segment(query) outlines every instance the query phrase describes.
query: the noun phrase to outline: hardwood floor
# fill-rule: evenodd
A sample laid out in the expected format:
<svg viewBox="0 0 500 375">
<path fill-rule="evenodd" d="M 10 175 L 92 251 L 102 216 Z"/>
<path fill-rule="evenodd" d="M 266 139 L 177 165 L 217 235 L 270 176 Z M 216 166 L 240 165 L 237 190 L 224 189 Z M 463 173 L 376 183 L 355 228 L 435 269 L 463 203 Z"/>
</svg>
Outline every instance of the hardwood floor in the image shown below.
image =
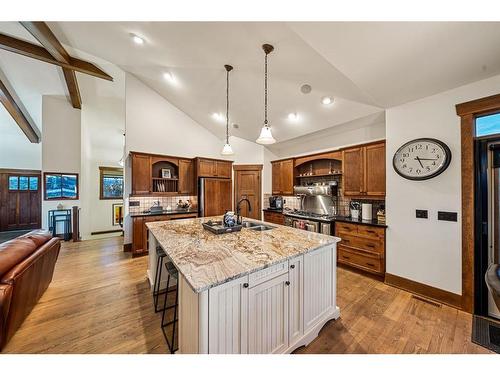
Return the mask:
<svg viewBox="0 0 500 375">
<path fill-rule="evenodd" d="M 122 237 L 63 244 L 52 284 L 13 338 L 4 349 L 3 353 L 166 353 L 167 349 L 160 327 L 160 314 L 154 313 L 148 282 L 145 275 L 147 267 L 147 257 L 133 258 L 122 252 Z M 411 294 L 345 269 L 338 268 L 338 304 L 341 310 L 341 319 L 327 323 L 317 338 L 306 348 L 299 348 L 295 353 L 489 353 L 487 350 L 470 342 L 472 320 L 470 315 L 447 306 L 438 306 L 413 298 Z"/>
</svg>

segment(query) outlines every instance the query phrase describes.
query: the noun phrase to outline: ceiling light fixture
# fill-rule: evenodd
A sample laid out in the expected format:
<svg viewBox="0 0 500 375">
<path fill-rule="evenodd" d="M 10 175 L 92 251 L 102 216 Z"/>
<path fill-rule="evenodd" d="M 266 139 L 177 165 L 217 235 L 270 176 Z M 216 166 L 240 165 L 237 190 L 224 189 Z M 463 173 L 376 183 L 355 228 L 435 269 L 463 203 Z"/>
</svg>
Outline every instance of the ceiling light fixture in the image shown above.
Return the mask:
<svg viewBox="0 0 500 375">
<path fill-rule="evenodd" d="M 224 65 L 224 66 L 226 70 L 226 142 L 223 147 L 223 149 L 221 153 L 223 155 L 233 155 L 234 153 L 230 144 L 229 143 L 229 72 L 234 68 L 230 65 Z"/>
<path fill-rule="evenodd" d="M 135 34 L 131 34 L 132 39 L 136 44 L 140 45 L 144 44 L 144 39 L 140 37 Z"/>
<path fill-rule="evenodd" d="M 268 77 L 268 54 L 274 50 L 273 46 L 269 44 L 264 44 L 262 47 L 265 53 L 265 117 L 264 124 L 261 130 L 260 135 L 256 142 L 260 144 L 273 144 L 277 141 L 272 137 L 271 129 L 268 123 L 267 117 L 268 95 L 268 87 L 267 83 Z"/>
<path fill-rule="evenodd" d="M 333 99 L 330 97 L 326 96 L 322 98 L 321 101 L 323 105 L 328 105 L 332 103 L 333 103 Z"/>
<path fill-rule="evenodd" d="M 212 113 L 212 117 L 216 120 L 220 122 L 223 122 L 225 119 L 224 115 L 221 113 Z"/>
<path fill-rule="evenodd" d="M 168 72 L 164 72 L 166 73 L 163 73 L 163 78 L 169 82 L 171 83 L 175 83 L 175 77 L 171 74 L 173 73 Z"/>
<path fill-rule="evenodd" d="M 291 121 L 296 121 L 298 120 L 298 116 L 297 113 L 289 113 L 288 115 L 288 119 Z"/>
</svg>

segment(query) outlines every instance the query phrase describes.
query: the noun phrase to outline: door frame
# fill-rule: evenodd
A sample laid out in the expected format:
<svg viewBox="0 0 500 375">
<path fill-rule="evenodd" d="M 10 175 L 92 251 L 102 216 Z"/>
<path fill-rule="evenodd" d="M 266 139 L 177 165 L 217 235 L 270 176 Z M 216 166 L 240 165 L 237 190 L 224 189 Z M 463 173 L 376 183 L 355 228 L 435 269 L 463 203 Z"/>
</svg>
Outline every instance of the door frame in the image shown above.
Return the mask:
<svg viewBox="0 0 500 375">
<path fill-rule="evenodd" d="M 4 174 L 9 175 L 19 175 L 34 176 L 38 177 L 39 207 L 38 223 L 40 228 L 42 227 L 42 195 L 43 191 L 42 170 L 21 169 L 5 168 L 0 168 L 0 175 Z M 2 222 L 2 218 L 6 218 L 6 206 L 7 202 L 5 198 L 0 192 L 0 231 L 4 230 L 4 223 Z M 5 193 L 8 194 L 8 177 L 7 180 L 7 184 Z M 13 230 L 19 230 L 18 228 Z"/>
<path fill-rule="evenodd" d="M 457 115 L 461 118 L 460 124 L 461 140 L 461 167 L 462 171 L 461 176 L 462 212 L 462 285 L 461 306 L 463 310 L 473 314 L 475 310 L 475 280 L 475 266 L 476 262 L 475 253 L 478 241 L 480 236 L 475 236 L 477 217 L 477 207 L 475 187 L 477 181 L 480 177 L 477 172 L 476 168 L 477 142 L 475 135 L 475 120 L 479 116 L 500 111 L 500 94 L 482 98 L 458 104 L 455 106 Z"/>
<path fill-rule="evenodd" d="M 235 174 L 239 171 L 259 171 L 259 182 L 260 180 L 258 196 L 259 202 L 259 220 L 262 220 L 262 204 L 263 200 L 262 191 L 262 176 L 263 164 L 233 164 L 233 178 L 234 182 L 233 187 L 234 185 L 233 196 L 233 206 L 235 211 L 237 204 L 236 193 L 238 190 L 238 182 Z"/>
</svg>

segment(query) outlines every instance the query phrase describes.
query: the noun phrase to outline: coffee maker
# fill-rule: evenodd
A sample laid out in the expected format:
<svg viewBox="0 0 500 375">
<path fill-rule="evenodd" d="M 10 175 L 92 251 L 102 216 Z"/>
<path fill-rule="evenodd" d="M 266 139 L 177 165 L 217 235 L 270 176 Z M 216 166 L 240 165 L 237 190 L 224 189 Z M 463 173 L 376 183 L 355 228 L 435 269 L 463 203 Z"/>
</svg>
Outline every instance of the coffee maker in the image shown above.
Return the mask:
<svg viewBox="0 0 500 375">
<path fill-rule="evenodd" d="M 280 196 L 270 196 L 269 199 L 269 205 L 270 209 L 278 210 L 282 210 L 283 208 L 283 198 Z"/>
</svg>

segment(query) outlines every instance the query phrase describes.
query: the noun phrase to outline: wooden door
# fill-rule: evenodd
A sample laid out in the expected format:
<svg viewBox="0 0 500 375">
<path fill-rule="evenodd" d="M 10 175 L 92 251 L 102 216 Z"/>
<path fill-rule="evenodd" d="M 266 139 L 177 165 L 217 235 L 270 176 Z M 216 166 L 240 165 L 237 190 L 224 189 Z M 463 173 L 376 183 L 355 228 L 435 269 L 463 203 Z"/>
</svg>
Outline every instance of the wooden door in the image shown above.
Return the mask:
<svg viewBox="0 0 500 375">
<path fill-rule="evenodd" d="M 216 174 L 216 163 L 214 160 L 202 159 L 198 159 L 198 176 L 203 177 L 214 177 Z"/>
<path fill-rule="evenodd" d="M 376 144 L 365 146 L 364 183 L 365 181 L 364 191 L 367 195 L 374 196 L 385 196 L 386 188 L 386 166 L 385 143 L 380 143 Z"/>
<path fill-rule="evenodd" d="M 289 290 L 289 347 L 302 337 L 304 331 L 303 322 L 303 296 L 304 292 L 303 273 L 303 257 L 302 255 L 289 260 L 289 283 L 290 281 Z"/>
<path fill-rule="evenodd" d="M 132 154 L 132 194 L 149 194 L 151 191 L 152 178 L 151 171 L 151 159 L 149 155 L 136 154 Z"/>
<path fill-rule="evenodd" d="M 280 189 L 282 195 L 293 195 L 294 177 L 294 165 L 293 158 L 289 160 L 285 160 L 281 162 L 281 182 Z"/>
<path fill-rule="evenodd" d="M 279 195 L 281 194 L 281 162 L 273 162 L 272 165 L 272 194 Z"/>
<path fill-rule="evenodd" d="M 246 198 L 250 201 L 252 210 L 253 211 L 249 212 L 247 203 L 245 201 L 240 205 L 241 209 L 241 215 L 245 217 L 261 220 L 261 190 L 262 192 L 261 181 L 262 165 L 234 165 L 235 175 L 234 207 L 236 211 L 236 205 L 242 198 Z"/>
<path fill-rule="evenodd" d="M 41 192 L 42 184 L 40 171 L 16 170 L 0 170 L 0 231 L 37 229 L 41 227 Z"/>
<path fill-rule="evenodd" d="M 194 170 L 193 161 L 187 160 L 179 159 L 179 184 L 178 191 L 180 194 L 184 194 L 189 195 L 194 194 Z"/>
<path fill-rule="evenodd" d="M 227 178 L 231 178 L 232 176 L 232 164 L 231 162 L 221 161 L 216 161 L 216 176 L 218 177 Z"/>
<path fill-rule="evenodd" d="M 209 338 L 209 354 L 247 354 L 248 312 L 247 304 L 248 302 L 248 287 L 248 275 L 225 283 L 210 289 L 209 290 L 209 325 L 210 329 Z"/>
<path fill-rule="evenodd" d="M 231 180 L 213 178 L 213 179 L 204 179 L 204 217 L 223 215 L 227 211 L 232 211 L 232 185 Z"/>
<path fill-rule="evenodd" d="M 351 195 L 361 195 L 363 191 L 364 178 L 363 175 L 364 171 L 363 154 L 363 147 L 359 147 L 355 148 L 349 149 L 343 151 L 343 171 L 344 195 L 348 196 Z"/>
<path fill-rule="evenodd" d="M 248 290 L 248 354 L 282 353 L 288 348 L 288 329 L 289 297 L 288 272 L 258 285 Z"/>
</svg>

